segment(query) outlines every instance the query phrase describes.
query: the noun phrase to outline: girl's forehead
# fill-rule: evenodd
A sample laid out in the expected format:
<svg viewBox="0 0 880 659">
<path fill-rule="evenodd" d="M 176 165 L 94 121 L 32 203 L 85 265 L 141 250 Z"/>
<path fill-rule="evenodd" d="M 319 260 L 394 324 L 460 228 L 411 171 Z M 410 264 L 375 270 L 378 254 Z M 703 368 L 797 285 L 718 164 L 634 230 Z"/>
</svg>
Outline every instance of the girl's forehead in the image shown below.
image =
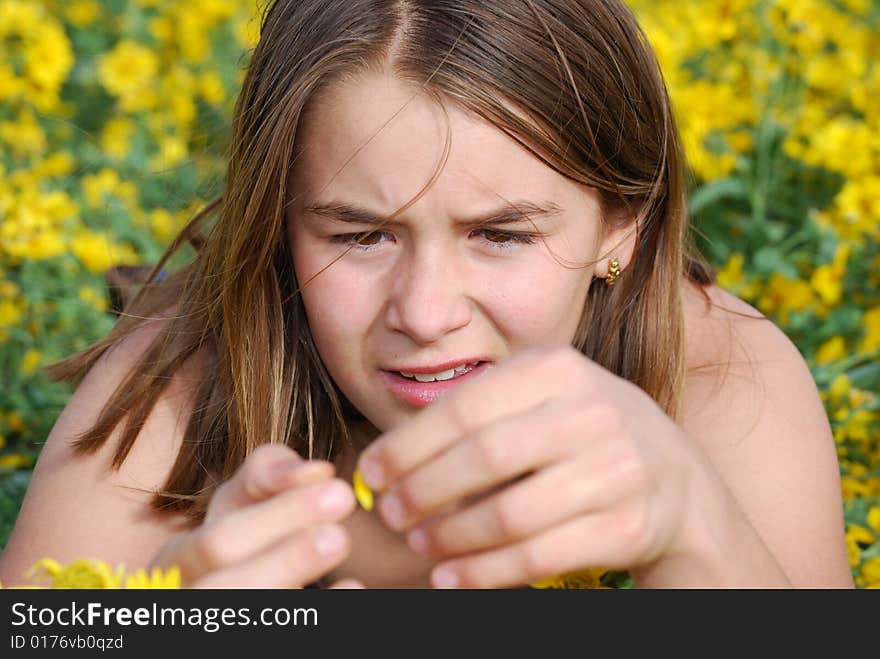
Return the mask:
<svg viewBox="0 0 880 659">
<path fill-rule="evenodd" d="M 299 154 L 294 172 L 294 185 L 310 199 L 316 196 L 337 198 L 348 194 L 365 195 L 393 209 L 405 204 L 423 188 L 443 161 L 448 137 L 449 152 L 441 173 L 428 192 L 446 198 L 453 196 L 468 207 L 481 198 L 494 205 L 499 198 L 563 197 L 574 192 L 572 183 L 539 160 L 497 128 L 452 103 L 442 103 L 391 75 L 370 73 L 334 86 L 312 102 L 299 128 L 297 143 Z"/>
</svg>

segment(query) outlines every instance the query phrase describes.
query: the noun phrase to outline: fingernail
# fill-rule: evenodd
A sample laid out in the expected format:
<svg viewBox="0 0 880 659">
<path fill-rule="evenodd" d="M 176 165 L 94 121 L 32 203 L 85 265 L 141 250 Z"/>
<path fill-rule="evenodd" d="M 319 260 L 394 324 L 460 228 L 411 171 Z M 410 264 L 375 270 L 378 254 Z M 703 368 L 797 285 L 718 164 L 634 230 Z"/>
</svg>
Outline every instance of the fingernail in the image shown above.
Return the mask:
<svg viewBox="0 0 880 659">
<path fill-rule="evenodd" d="M 359 464 L 359 468 L 364 481 L 371 488 L 375 490 L 381 490 L 385 484 L 385 477 L 384 472 L 380 464 L 371 458 L 366 458 L 362 457 Z"/>
<path fill-rule="evenodd" d="M 404 523 L 404 513 L 402 505 L 398 497 L 392 493 L 383 497 L 380 506 L 383 517 L 390 526 L 395 529 L 401 528 Z"/>
<path fill-rule="evenodd" d="M 431 581 L 435 588 L 441 589 L 456 588 L 459 584 L 459 577 L 454 571 L 447 567 L 442 566 L 434 569 L 431 575 Z"/>
<path fill-rule="evenodd" d="M 316 531 L 313 540 L 316 548 L 322 554 L 329 555 L 338 554 L 343 548 L 346 540 L 344 532 L 341 528 L 334 526 L 321 527 Z"/>
<path fill-rule="evenodd" d="M 428 552 L 429 544 L 427 535 L 425 531 L 421 529 L 413 529 L 407 536 L 407 542 L 409 547 L 415 552 L 421 554 L 425 554 Z"/>
<path fill-rule="evenodd" d="M 343 510 L 350 504 L 348 491 L 342 483 L 332 482 L 323 486 L 318 496 L 318 505 L 320 510 L 325 513 L 335 513 Z"/>
</svg>

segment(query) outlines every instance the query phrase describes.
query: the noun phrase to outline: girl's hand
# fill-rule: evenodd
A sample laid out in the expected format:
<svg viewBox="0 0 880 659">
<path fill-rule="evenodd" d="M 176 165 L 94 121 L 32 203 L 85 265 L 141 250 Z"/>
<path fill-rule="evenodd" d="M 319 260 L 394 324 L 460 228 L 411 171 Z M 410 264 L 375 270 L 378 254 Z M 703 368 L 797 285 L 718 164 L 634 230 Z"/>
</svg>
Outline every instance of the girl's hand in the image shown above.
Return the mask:
<svg viewBox="0 0 880 659">
<path fill-rule="evenodd" d="M 177 535 L 162 548 L 150 566 L 166 567 L 177 564 L 180 568 L 182 585 L 189 588 L 296 588 L 314 582 L 341 562 L 348 554 L 350 541 L 347 533 L 338 523 L 352 512 L 355 504 L 350 485 L 334 477 L 334 465 L 323 461 L 305 461 L 287 446 L 265 445 L 254 450 L 231 479 L 218 487 L 210 502 L 204 522 L 194 530 Z M 332 587 L 363 587 L 357 581 L 345 580 Z"/>
<path fill-rule="evenodd" d="M 388 527 L 406 532 L 412 550 L 444 561 L 432 572 L 432 582 L 439 587 L 510 587 L 581 568 L 629 569 L 684 555 L 700 535 L 692 508 L 713 486 L 711 468 L 697 448 L 650 397 L 638 387 L 600 367 L 570 347 L 544 347 L 523 352 L 457 388 L 365 449 L 358 464 L 368 486 L 383 493 L 377 509 Z"/>
</svg>

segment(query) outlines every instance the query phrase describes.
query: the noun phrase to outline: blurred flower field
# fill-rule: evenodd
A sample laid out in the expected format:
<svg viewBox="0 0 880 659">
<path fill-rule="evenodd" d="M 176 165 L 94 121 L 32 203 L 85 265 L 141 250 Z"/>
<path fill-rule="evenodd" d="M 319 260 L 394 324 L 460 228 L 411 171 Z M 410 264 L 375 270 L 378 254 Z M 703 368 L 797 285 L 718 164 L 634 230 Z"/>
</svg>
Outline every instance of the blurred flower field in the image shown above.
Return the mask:
<svg viewBox="0 0 880 659">
<path fill-rule="evenodd" d="M 70 394 L 70 387 L 48 382 L 40 367 L 88 345 L 112 327 L 104 273 L 112 264 L 153 264 L 185 220 L 221 191 L 231 110 L 257 33 L 263 0 L 0 0 L 0 548 L 5 544 L 40 446 Z M 880 186 L 880 0 L 631 0 L 658 54 L 673 97 L 693 173 L 691 210 L 704 254 L 720 270 L 719 284 L 767 314 L 791 337 L 806 358 L 822 394 L 838 446 L 851 566 L 860 588 L 880 585 Z"/>
</svg>

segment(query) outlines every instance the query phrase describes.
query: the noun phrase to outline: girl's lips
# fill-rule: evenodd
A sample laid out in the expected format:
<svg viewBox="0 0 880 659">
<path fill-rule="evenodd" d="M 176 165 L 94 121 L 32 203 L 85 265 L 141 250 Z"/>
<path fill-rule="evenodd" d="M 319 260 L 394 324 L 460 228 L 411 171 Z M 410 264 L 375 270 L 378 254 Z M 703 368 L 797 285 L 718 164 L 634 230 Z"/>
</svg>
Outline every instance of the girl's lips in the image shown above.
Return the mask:
<svg viewBox="0 0 880 659">
<path fill-rule="evenodd" d="M 480 362 L 476 367 L 462 375 L 456 376 L 449 380 L 424 383 L 402 376 L 399 372 L 385 371 L 379 372 L 387 388 L 399 399 L 411 405 L 419 407 L 425 407 L 441 396 L 447 391 L 461 383 L 478 376 L 491 367 L 491 362 Z"/>
</svg>

